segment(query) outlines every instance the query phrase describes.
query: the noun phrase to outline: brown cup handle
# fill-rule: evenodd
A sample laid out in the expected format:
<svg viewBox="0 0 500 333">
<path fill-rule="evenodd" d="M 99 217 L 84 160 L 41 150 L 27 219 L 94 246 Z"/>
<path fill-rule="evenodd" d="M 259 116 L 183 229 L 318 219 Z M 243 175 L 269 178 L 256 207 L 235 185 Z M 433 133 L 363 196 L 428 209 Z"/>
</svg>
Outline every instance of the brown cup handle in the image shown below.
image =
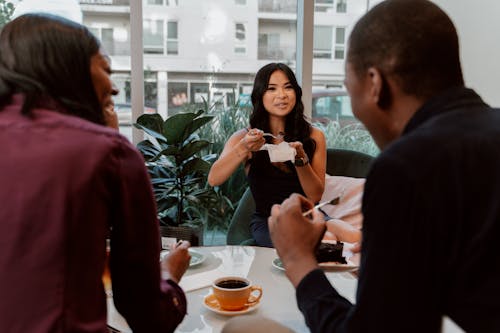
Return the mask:
<svg viewBox="0 0 500 333">
<path fill-rule="evenodd" d="M 262 288 L 259 286 L 251 286 L 250 289 L 250 293 L 251 293 L 246 305 L 251 305 L 258 302 L 260 299 L 262 295 Z M 254 291 L 258 291 L 258 296 L 254 296 L 253 293 Z"/>
</svg>

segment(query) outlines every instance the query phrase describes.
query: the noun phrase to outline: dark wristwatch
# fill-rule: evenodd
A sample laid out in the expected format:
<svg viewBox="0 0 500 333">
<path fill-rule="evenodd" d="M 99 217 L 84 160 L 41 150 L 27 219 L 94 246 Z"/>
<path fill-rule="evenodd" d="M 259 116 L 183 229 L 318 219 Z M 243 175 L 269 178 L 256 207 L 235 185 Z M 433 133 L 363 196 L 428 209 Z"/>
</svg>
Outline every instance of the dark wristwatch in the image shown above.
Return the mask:
<svg viewBox="0 0 500 333">
<path fill-rule="evenodd" d="M 294 163 L 295 166 L 300 167 L 306 166 L 309 162 L 309 160 L 307 156 L 303 157 L 296 157 Z"/>
</svg>

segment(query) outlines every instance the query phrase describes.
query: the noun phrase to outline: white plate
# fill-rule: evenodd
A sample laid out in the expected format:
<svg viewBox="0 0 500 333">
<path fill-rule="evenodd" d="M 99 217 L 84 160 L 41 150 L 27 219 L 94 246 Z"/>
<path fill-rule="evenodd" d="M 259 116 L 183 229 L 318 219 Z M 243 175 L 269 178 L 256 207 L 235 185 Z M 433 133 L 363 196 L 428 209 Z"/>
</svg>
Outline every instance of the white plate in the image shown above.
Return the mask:
<svg viewBox="0 0 500 333">
<path fill-rule="evenodd" d="M 335 262 L 327 262 L 319 263 L 318 266 L 324 270 L 326 271 L 337 272 L 346 272 L 356 270 L 357 270 L 359 266 L 347 259 L 347 264 L 343 264 Z M 272 262 L 272 266 L 276 268 L 277 269 L 284 271 L 285 269 L 280 259 L 281 258 L 275 258 Z"/>
<path fill-rule="evenodd" d="M 198 265 L 205 261 L 206 258 L 205 255 L 197 251 L 190 248 L 189 250 L 188 250 L 191 256 L 189 267 L 197 266 Z M 169 250 L 162 250 L 160 253 L 160 260 L 162 260 L 169 252 Z"/>
<path fill-rule="evenodd" d="M 233 316 L 237 315 L 244 314 L 251 312 L 258 308 L 260 304 L 260 301 L 248 306 L 241 310 L 230 311 L 221 309 L 219 304 L 217 300 L 213 294 L 212 293 L 204 297 L 203 304 L 207 309 L 218 314 L 228 316 Z"/>
</svg>

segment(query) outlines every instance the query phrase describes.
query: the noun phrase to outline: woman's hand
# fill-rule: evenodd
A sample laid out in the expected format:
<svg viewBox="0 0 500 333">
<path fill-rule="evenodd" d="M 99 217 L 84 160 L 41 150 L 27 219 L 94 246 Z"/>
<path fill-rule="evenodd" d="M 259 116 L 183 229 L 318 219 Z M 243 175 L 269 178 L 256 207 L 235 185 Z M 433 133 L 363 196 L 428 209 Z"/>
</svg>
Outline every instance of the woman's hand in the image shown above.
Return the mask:
<svg viewBox="0 0 500 333">
<path fill-rule="evenodd" d="M 240 144 L 249 152 L 258 151 L 265 144 L 265 140 L 263 136 L 264 131 L 257 129 L 250 129 L 246 135 L 241 139 Z"/>
<path fill-rule="evenodd" d="M 118 117 L 114 109 L 114 103 L 112 99 L 109 100 L 103 108 L 104 118 L 106 126 L 116 129 L 119 129 L 119 126 Z"/>
<path fill-rule="evenodd" d="M 303 148 L 303 146 L 302 142 L 296 141 L 294 142 L 289 142 L 289 146 L 295 149 L 297 154 L 296 153 L 296 158 L 305 158 L 306 156 L 306 154 Z"/>
<path fill-rule="evenodd" d="M 163 279 L 170 279 L 179 284 L 179 282 L 189 266 L 190 261 L 191 257 L 188 250 L 191 244 L 187 241 L 181 241 L 181 243 L 177 245 L 173 246 L 169 254 L 161 261 L 162 275 Z"/>
</svg>

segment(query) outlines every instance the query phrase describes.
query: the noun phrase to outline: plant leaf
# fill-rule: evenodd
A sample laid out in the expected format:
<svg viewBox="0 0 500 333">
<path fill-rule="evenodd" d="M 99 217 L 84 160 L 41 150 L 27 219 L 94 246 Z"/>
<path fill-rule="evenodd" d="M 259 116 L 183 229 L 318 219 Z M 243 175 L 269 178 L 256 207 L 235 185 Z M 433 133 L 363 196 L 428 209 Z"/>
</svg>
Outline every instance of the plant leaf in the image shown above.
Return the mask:
<svg viewBox="0 0 500 333">
<path fill-rule="evenodd" d="M 154 113 L 156 114 L 143 114 L 139 116 L 135 125 L 140 125 L 158 133 L 162 133 L 162 130 L 164 121 L 160 114 Z"/>
<path fill-rule="evenodd" d="M 194 113 L 180 113 L 167 118 L 163 124 L 162 132 L 164 136 L 169 144 L 176 144 L 180 145 L 185 139 L 184 133 L 190 124 L 197 115 Z"/>
<path fill-rule="evenodd" d="M 166 139 L 162 134 L 151 129 L 140 124 L 136 123 L 133 126 L 139 129 L 144 131 L 144 132 L 158 140 L 162 141 L 166 141 Z"/>
<path fill-rule="evenodd" d="M 201 127 L 212 120 L 215 117 L 211 116 L 202 116 L 193 120 L 186 128 L 186 130 L 184 134 L 184 140 L 186 139 L 193 133 Z"/>
<path fill-rule="evenodd" d="M 210 164 L 200 158 L 193 158 L 184 164 L 182 169 L 181 176 L 185 176 L 197 171 L 204 172 L 208 172 L 210 168 Z"/>
<path fill-rule="evenodd" d="M 197 153 L 204 148 L 208 147 L 211 143 L 205 140 L 197 140 L 199 141 L 194 141 L 189 143 L 181 149 L 181 159 L 186 160 L 190 157 Z"/>
</svg>

